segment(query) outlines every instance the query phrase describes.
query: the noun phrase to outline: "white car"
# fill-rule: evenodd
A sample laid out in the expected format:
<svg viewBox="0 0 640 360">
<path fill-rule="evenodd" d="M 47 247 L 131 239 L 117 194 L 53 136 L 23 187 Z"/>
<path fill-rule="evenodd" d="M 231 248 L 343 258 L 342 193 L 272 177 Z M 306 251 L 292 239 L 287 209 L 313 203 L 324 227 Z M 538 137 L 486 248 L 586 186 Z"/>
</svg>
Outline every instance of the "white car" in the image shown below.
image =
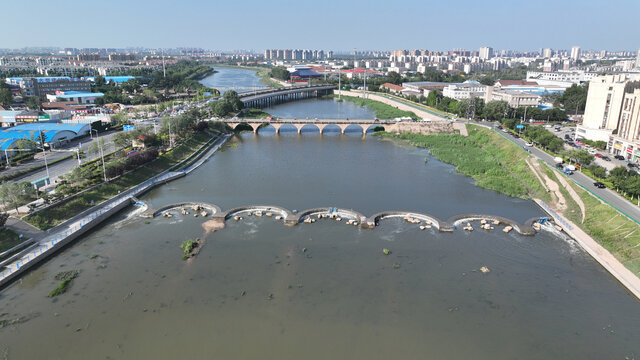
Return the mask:
<svg viewBox="0 0 640 360">
<path fill-rule="evenodd" d="M 592 148 L 587 150 L 589 154 L 590 154 L 594 155 L 596 152 L 596 150 Z"/>
<path fill-rule="evenodd" d="M 526 141 L 525 146 L 529 147 L 533 146 L 533 144 L 529 142 L 527 142 Z"/>
</svg>

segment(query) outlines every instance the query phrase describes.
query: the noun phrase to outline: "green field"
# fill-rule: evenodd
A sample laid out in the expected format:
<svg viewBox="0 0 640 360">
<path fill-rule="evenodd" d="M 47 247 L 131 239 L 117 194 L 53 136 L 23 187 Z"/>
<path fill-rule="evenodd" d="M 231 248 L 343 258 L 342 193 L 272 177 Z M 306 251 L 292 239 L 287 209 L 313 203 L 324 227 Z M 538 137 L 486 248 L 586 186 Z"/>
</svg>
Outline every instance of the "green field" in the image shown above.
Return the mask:
<svg viewBox="0 0 640 360">
<path fill-rule="evenodd" d="M 410 111 L 404 111 L 378 101 L 356 97 L 342 95 L 341 99 L 354 103 L 361 106 L 365 106 L 369 108 L 375 112 L 378 119 L 392 119 L 404 117 L 409 117 L 413 119 L 419 119 L 419 117 L 414 113 Z M 332 95 L 333 98 L 337 97 L 337 95 Z"/>
</svg>

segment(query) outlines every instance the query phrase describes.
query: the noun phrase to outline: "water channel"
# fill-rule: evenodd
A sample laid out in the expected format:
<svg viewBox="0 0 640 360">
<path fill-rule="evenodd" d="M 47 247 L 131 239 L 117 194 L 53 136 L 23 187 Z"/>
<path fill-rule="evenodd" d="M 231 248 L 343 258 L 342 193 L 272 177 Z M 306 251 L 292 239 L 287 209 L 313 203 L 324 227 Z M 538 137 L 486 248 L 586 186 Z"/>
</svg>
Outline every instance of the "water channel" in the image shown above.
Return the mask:
<svg viewBox="0 0 640 360">
<path fill-rule="evenodd" d="M 375 230 L 364 230 L 329 220 L 288 228 L 271 218 L 246 217 L 242 222 L 227 222 L 227 228 L 207 235 L 204 247 L 196 258 L 183 262 L 179 245 L 186 238 L 203 237 L 202 219 L 175 214 L 173 218 L 140 219 L 131 208 L 80 240 L 0 293 L 0 321 L 22 318 L 20 323 L 0 327 L 0 352 L 6 350 L 10 359 L 169 359 L 180 358 L 265 359 L 301 358 L 404 359 L 619 359 L 640 357 L 640 304 L 574 242 L 560 234 L 544 231 L 532 237 L 483 231 L 444 233 L 420 229 L 399 219 L 383 221 Z M 143 198 L 154 207 L 179 201 L 208 201 L 225 209 L 246 204 L 271 204 L 299 210 L 321 206 L 352 208 L 366 215 L 385 210 L 417 210 L 444 219 L 456 214 L 477 212 L 501 215 L 520 222 L 543 213 L 533 202 L 509 197 L 475 187 L 472 180 L 456 173 L 455 169 L 410 146 L 360 134 L 274 133 L 268 128 L 256 135 L 247 133 L 232 139 L 221 151 L 191 175 L 155 189 Z M 52 299 L 45 295 L 56 286 L 55 273 L 73 268 L 81 271 L 68 293 Z M 484 274 L 478 270 L 484 265 L 492 271 Z M 392 254 L 384 256 L 381 249 L 389 248 Z"/>
</svg>

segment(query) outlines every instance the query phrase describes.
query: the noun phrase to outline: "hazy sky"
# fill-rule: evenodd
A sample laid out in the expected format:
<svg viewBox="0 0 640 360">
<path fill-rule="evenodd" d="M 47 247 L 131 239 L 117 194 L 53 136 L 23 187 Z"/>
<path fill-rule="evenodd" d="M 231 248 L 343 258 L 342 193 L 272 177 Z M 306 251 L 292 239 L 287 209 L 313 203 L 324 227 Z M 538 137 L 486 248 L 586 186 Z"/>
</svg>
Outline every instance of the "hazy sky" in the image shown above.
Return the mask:
<svg viewBox="0 0 640 360">
<path fill-rule="evenodd" d="M 586 49 L 632 50 L 640 47 L 640 28 L 637 24 L 640 0 L 437 0 L 318 0 L 314 1 L 266 0 L 62 0 L 18 0 L 5 7 L 1 20 L 3 35 L 0 39 L 0 48 L 18 48 L 26 46 L 93 47 L 196 47 L 227 50 L 239 49 L 298 48 L 345 50 L 360 49 L 424 49 L 439 50 L 457 48 L 475 49 L 486 45 L 498 49 L 536 50 L 545 47 L 566 49 L 576 45 Z"/>
</svg>

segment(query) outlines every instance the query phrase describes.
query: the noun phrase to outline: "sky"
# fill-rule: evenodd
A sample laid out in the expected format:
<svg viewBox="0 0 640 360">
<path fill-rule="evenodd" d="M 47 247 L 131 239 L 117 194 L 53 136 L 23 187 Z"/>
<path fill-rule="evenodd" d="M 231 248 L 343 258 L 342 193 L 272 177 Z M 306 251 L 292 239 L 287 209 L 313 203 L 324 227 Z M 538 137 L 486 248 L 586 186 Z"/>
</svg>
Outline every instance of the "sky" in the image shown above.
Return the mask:
<svg viewBox="0 0 640 360">
<path fill-rule="evenodd" d="M 338 51 L 412 49 L 444 50 L 458 48 L 475 49 L 488 45 L 496 49 L 535 50 L 542 48 L 566 49 L 576 46 L 586 49 L 633 50 L 640 48 L 640 29 L 637 25 L 637 17 L 640 12 L 640 0 L 437 0 L 297 0 L 182 0 L 178 1 L 160 0 L 21 0 L 12 2 L 0 19 L 5 36 L 0 37 L 0 48 L 19 48 L 32 46 L 120 48 L 131 47 L 163 48 L 194 47 L 215 50 L 263 50 L 267 48 L 293 48 L 334 50 Z"/>
</svg>

